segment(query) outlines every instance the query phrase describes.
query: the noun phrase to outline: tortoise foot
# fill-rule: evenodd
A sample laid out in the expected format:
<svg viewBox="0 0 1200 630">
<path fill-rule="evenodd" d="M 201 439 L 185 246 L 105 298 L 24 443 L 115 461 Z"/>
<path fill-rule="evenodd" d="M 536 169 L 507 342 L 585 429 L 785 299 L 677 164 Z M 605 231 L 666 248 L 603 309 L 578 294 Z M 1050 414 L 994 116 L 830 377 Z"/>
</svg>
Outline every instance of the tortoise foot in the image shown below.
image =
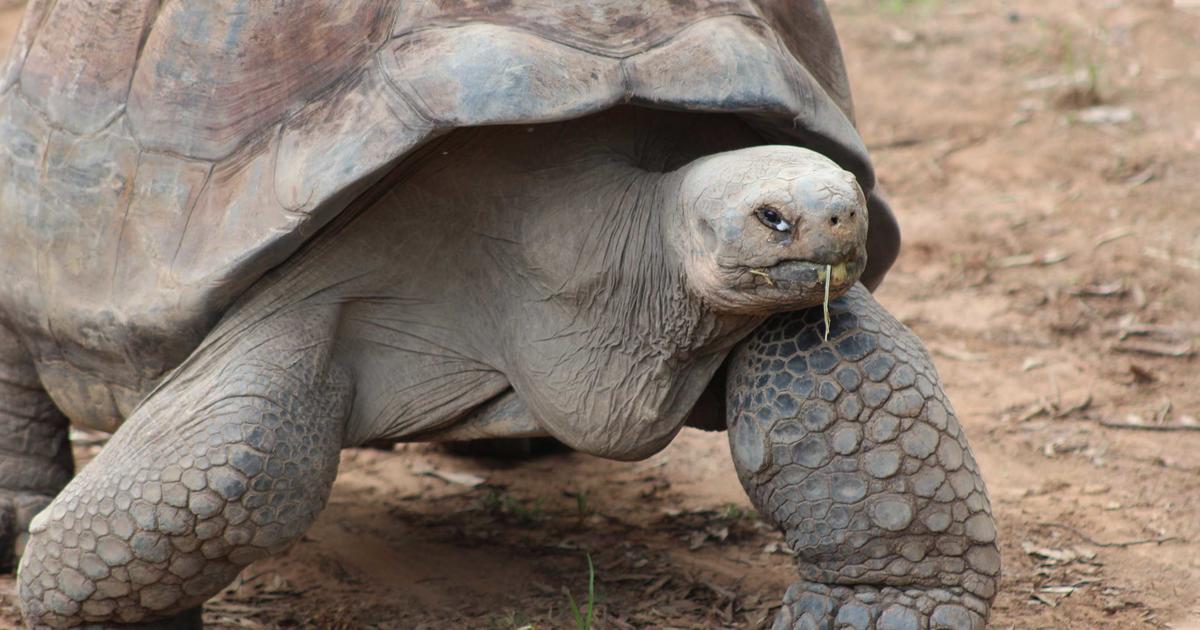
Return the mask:
<svg viewBox="0 0 1200 630">
<path fill-rule="evenodd" d="M 983 630 L 989 605 L 982 600 L 957 588 L 936 588 L 906 589 L 860 585 L 833 587 L 802 580 L 793 584 L 785 594 L 782 607 L 774 622 L 773 630 Z"/>
</svg>

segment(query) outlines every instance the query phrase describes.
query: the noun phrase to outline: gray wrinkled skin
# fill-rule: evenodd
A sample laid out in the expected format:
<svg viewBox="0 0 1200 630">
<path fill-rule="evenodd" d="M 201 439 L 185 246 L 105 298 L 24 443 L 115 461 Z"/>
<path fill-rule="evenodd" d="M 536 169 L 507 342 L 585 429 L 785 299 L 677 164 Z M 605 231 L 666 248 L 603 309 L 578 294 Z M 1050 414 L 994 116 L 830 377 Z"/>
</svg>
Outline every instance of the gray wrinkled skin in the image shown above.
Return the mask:
<svg viewBox="0 0 1200 630">
<path fill-rule="evenodd" d="M 25 545 L 29 523 L 35 514 L 43 509 L 70 479 L 74 469 L 68 437 L 68 421 L 40 387 L 37 375 L 24 348 L 10 332 L 0 325 L 0 437 L 0 513 L 0 573 L 14 568 L 14 555 L 18 556 Z"/>
<path fill-rule="evenodd" d="M 914 335 L 879 306 L 860 285 L 832 303 L 829 341 L 822 341 L 824 325 L 818 309 L 776 316 L 759 328 L 732 356 L 728 376 L 729 438 L 738 475 L 759 512 L 782 529 L 797 559 L 801 579 L 787 591 L 775 629 L 839 628 L 905 630 L 926 628 L 983 629 L 999 576 L 1000 559 L 990 505 L 979 470 L 926 351 Z"/>
</svg>

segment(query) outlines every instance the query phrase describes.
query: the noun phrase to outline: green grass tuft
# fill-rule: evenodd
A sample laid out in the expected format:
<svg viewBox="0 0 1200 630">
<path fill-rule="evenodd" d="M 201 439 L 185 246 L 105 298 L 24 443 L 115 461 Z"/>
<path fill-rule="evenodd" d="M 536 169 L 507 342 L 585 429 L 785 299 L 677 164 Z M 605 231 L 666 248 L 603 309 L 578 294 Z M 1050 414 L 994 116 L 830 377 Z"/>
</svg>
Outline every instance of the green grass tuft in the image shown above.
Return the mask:
<svg viewBox="0 0 1200 630">
<path fill-rule="evenodd" d="M 567 594 L 569 606 L 575 621 L 577 630 L 591 630 L 594 618 L 595 594 L 595 572 L 593 562 L 589 553 L 587 556 L 588 570 L 588 597 L 585 609 L 581 610 L 578 606 L 568 589 Z"/>
</svg>

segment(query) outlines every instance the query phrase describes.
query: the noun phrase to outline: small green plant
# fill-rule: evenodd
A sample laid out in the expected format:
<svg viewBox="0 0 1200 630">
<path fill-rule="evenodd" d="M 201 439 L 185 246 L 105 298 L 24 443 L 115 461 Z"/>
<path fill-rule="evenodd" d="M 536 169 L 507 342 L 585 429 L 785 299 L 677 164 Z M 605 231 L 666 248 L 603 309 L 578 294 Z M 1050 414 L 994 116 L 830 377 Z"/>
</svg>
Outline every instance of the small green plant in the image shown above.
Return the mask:
<svg viewBox="0 0 1200 630">
<path fill-rule="evenodd" d="M 589 501 L 589 494 L 586 490 L 582 490 L 575 492 L 567 492 L 567 496 L 574 498 L 576 505 L 576 515 L 581 519 L 589 516 L 594 513 L 594 508 L 591 507 Z"/>
<path fill-rule="evenodd" d="M 517 499 L 508 494 L 490 490 L 479 499 L 482 507 L 489 512 L 514 518 L 521 521 L 537 521 L 544 517 L 542 506 L 544 499 L 540 498 L 530 502 Z"/>
<path fill-rule="evenodd" d="M 1093 37 L 1082 36 L 1068 26 L 1039 19 L 1037 23 L 1040 29 L 1045 32 L 1044 54 L 1049 58 L 1057 60 L 1060 65 L 1061 73 L 1072 82 L 1057 97 L 1056 102 L 1061 107 L 1069 109 L 1080 109 L 1100 104 L 1105 101 L 1104 86 L 1104 60 L 1097 48 Z"/>
<path fill-rule="evenodd" d="M 721 520 L 733 522 L 744 520 L 754 520 L 758 518 L 758 514 L 754 510 L 744 508 L 733 503 L 726 503 L 721 509 L 718 516 Z"/>
<path fill-rule="evenodd" d="M 569 606 L 576 624 L 576 630 L 591 630 L 593 621 L 595 600 L 595 572 L 593 562 L 589 554 L 587 555 L 588 571 L 588 596 L 585 609 L 581 610 L 568 590 L 567 594 Z"/>
<path fill-rule="evenodd" d="M 917 7 L 927 8 L 933 4 L 934 0 L 883 0 L 879 3 L 882 9 L 891 13 L 902 13 Z"/>
<path fill-rule="evenodd" d="M 535 630 L 534 625 L 528 621 L 524 613 L 510 609 L 502 613 L 494 615 L 489 619 L 489 628 L 492 630 Z"/>
</svg>

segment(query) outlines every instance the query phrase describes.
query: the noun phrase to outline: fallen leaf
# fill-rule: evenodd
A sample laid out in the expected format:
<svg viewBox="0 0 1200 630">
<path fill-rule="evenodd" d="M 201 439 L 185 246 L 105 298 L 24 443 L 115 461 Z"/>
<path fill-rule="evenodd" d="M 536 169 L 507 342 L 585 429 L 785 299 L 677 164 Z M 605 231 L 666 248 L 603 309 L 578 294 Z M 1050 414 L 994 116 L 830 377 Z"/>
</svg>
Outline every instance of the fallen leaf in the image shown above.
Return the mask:
<svg viewBox="0 0 1200 630">
<path fill-rule="evenodd" d="M 664 587 L 671 579 L 671 575 L 664 575 L 647 587 L 643 594 L 643 599 L 648 599 Z"/>
<path fill-rule="evenodd" d="M 1052 607 L 1056 607 L 1058 603 L 1056 599 L 1035 592 L 1031 595 L 1033 599 L 1048 606 Z"/>
<path fill-rule="evenodd" d="M 932 347 L 932 353 L 943 356 L 954 360 L 966 362 L 984 362 L 988 360 L 988 356 L 985 354 L 976 353 L 961 349 L 950 347 L 937 345 Z"/>
<path fill-rule="evenodd" d="M 892 27 L 891 38 L 893 42 L 899 45 L 904 46 L 910 45 L 915 42 L 918 38 L 916 34 L 910 31 L 896 27 Z"/>
<path fill-rule="evenodd" d="M 1068 259 L 1070 255 L 1062 252 L 1052 250 L 1042 255 L 1028 254 L 1023 254 L 1005 257 L 997 260 L 993 263 L 994 267 L 1002 269 L 1036 265 L 1045 266 L 1062 262 Z"/>
<path fill-rule="evenodd" d="M 1108 283 L 1096 283 L 1077 288 L 1070 291 L 1073 295 L 1089 297 L 1114 297 L 1124 295 L 1126 291 L 1123 281 L 1115 281 Z"/>
<path fill-rule="evenodd" d="M 434 477 L 446 482 L 466 486 L 472 488 L 479 486 L 486 482 L 486 478 L 468 473 L 441 470 L 430 468 L 423 469 L 413 469 L 414 474 L 422 476 L 429 476 Z"/>
<path fill-rule="evenodd" d="M 1134 235 L 1136 233 L 1132 228 L 1124 227 L 1120 227 L 1107 231 L 1096 238 L 1093 246 L 1098 247 L 1122 238 Z"/>
<path fill-rule="evenodd" d="M 785 544 L 781 544 L 777 542 L 771 542 L 764 545 L 763 552 L 767 554 L 779 554 L 790 555 L 790 551 Z"/>
<path fill-rule="evenodd" d="M 1128 107 L 1099 105 L 1087 108 L 1078 112 L 1076 116 L 1079 122 L 1092 125 L 1112 125 L 1128 123 L 1134 121 L 1134 111 Z"/>
<path fill-rule="evenodd" d="M 1078 556 L 1073 550 L 1044 547 L 1039 547 L 1028 541 L 1022 542 L 1022 549 L 1026 554 L 1042 560 L 1042 564 L 1054 565 L 1070 563 L 1076 560 Z"/>
<path fill-rule="evenodd" d="M 1178 343 L 1156 341 L 1151 339 L 1143 339 L 1127 338 L 1114 345 L 1112 349 L 1116 352 L 1141 354 L 1164 357 L 1181 358 L 1190 357 L 1196 353 L 1192 342 L 1176 342 Z"/>
<path fill-rule="evenodd" d="M 1046 363 L 1045 359 L 1036 357 L 1029 357 L 1022 362 L 1021 371 L 1027 372 L 1044 366 Z"/>
</svg>

